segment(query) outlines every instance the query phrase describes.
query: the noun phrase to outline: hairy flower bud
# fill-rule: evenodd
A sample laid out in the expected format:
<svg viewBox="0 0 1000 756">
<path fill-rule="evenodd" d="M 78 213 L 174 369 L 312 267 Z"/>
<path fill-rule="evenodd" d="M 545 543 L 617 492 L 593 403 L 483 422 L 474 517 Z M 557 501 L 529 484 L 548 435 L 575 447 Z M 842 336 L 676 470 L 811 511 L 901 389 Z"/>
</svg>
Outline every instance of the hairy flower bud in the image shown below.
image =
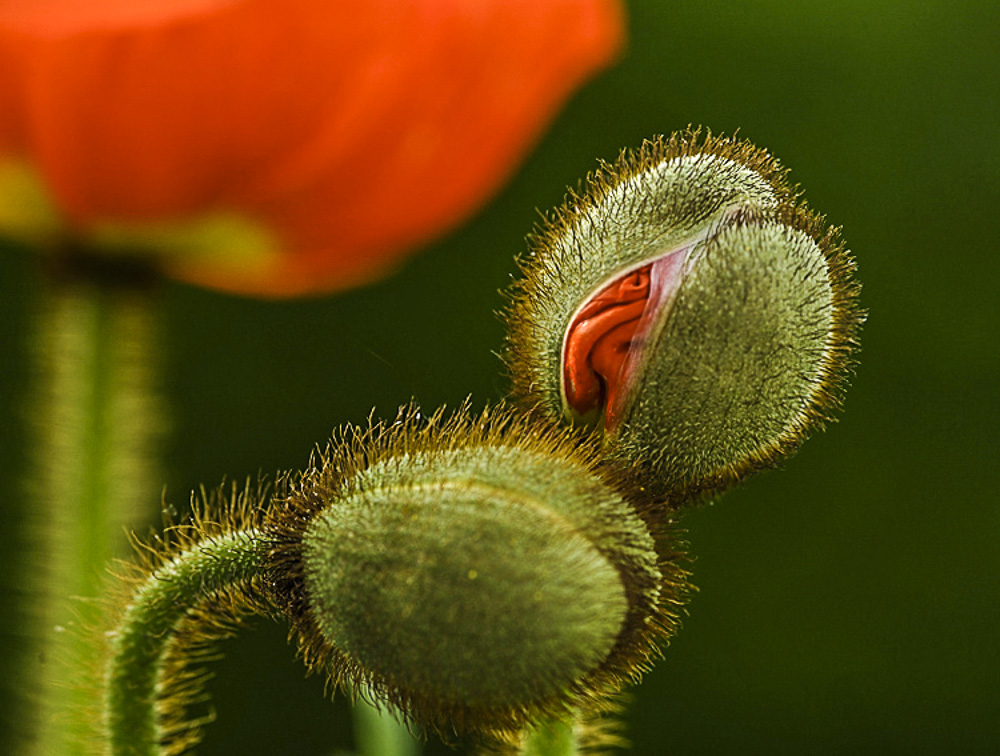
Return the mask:
<svg viewBox="0 0 1000 756">
<path fill-rule="evenodd" d="M 494 411 L 477 419 L 405 416 L 395 425 L 335 447 L 290 492 L 271 518 L 276 580 L 300 639 L 306 661 L 398 705 L 417 724 L 438 729 L 500 733 L 617 691 L 624 681 L 635 678 L 655 651 L 654 641 L 673 629 L 675 608 L 687 592 L 685 573 L 629 501 L 642 495 L 600 470 L 596 454 L 544 424 Z"/>
<path fill-rule="evenodd" d="M 649 487 L 675 502 L 722 489 L 793 451 L 813 427 L 822 423 L 837 403 L 862 314 L 856 304 L 858 285 L 851 280 L 853 264 L 835 234 L 797 202 L 783 170 L 769 154 L 743 141 L 690 132 L 651 142 L 590 176 L 582 193 L 571 193 L 564 206 L 537 231 L 508 312 L 509 334 L 507 357 L 517 399 L 554 419 L 600 431 L 607 455 L 645 469 Z"/>
</svg>

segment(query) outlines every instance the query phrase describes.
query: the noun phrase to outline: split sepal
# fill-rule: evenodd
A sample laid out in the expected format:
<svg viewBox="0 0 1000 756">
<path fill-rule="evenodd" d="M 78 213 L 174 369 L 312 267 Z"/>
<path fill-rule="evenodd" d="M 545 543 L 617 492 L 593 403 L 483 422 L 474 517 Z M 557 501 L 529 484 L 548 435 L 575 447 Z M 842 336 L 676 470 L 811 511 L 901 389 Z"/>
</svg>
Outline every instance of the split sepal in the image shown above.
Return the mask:
<svg viewBox="0 0 1000 756">
<path fill-rule="evenodd" d="M 788 183 L 786 170 L 770 154 L 744 140 L 690 129 L 667 138 L 659 137 L 593 172 L 533 233 L 505 314 L 508 330 L 505 356 L 515 401 L 555 422 L 594 430 L 602 437 L 605 456 L 641 470 L 646 487 L 673 507 L 718 493 L 761 469 L 775 466 L 835 414 L 852 367 L 862 320 L 853 260 L 835 230 L 801 201 L 799 189 Z"/>
</svg>

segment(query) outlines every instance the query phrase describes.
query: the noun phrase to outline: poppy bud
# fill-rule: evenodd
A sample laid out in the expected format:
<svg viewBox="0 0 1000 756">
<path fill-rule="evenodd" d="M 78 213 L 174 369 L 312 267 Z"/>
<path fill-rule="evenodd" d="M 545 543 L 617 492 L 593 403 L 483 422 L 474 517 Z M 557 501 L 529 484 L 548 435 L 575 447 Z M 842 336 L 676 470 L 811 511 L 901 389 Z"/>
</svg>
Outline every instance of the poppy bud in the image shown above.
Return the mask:
<svg viewBox="0 0 1000 756">
<path fill-rule="evenodd" d="M 616 692 L 624 681 L 636 678 L 655 652 L 654 641 L 673 628 L 675 607 L 687 594 L 686 576 L 626 498 L 637 494 L 599 470 L 596 454 L 549 427 L 498 411 L 473 419 L 458 417 L 445 423 L 438 414 L 425 424 L 410 412 L 395 426 L 334 447 L 271 514 L 275 585 L 299 636 L 305 661 L 399 706 L 404 715 L 426 728 L 501 734 Z"/>
<path fill-rule="evenodd" d="M 797 202 L 781 166 L 767 153 L 743 141 L 690 132 L 646 143 L 636 154 L 623 154 L 615 165 L 605 165 L 536 232 L 510 305 L 507 359 L 517 398 L 552 418 L 601 432 L 606 455 L 644 469 L 649 487 L 674 502 L 720 490 L 789 454 L 838 402 L 862 314 L 857 305 L 858 285 L 852 280 L 853 264 L 833 230 Z"/>
</svg>

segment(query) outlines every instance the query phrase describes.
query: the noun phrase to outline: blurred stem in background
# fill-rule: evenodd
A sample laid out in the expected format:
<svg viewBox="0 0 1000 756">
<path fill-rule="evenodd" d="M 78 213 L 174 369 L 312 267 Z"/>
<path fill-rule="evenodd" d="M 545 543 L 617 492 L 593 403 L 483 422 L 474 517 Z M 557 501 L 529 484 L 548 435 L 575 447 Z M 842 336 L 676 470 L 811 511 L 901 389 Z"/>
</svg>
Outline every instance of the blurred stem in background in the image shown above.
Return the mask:
<svg viewBox="0 0 1000 756">
<path fill-rule="evenodd" d="M 93 732 L 89 720 L 99 713 L 93 678 L 100 666 L 96 633 L 105 628 L 98 599 L 107 580 L 109 561 L 130 555 L 127 533 L 151 523 L 162 484 L 160 445 L 167 416 L 158 389 L 161 358 L 158 317 L 159 295 L 145 271 L 126 269 L 51 276 L 35 314 L 33 387 L 29 410 L 33 428 L 23 532 L 20 542 L 23 551 L 19 614 L 22 652 L 13 682 L 15 703 L 12 752 L 36 756 L 88 754 Z M 415 756 L 422 750 L 405 726 L 359 699 L 354 711 L 357 750 L 364 756 Z"/>
<path fill-rule="evenodd" d="M 87 685 L 96 663 L 90 635 L 100 626 L 100 608 L 95 600 L 105 580 L 108 560 L 128 553 L 127 531 L 150 522 L 161 486 L 159 447 L 165 417 L 158 391 L 157 293 L 146 277 L 110 282 L 53 276 L 37 311 L 33 392 L 29 408 L 34 428 L 23 543 L 23 628 L 26 649 L 17 683 L 21 700 L 18 753 L 71 756 L 87 751 L 86 713 L 93 708 L 94 690 Z"/>
</svg>

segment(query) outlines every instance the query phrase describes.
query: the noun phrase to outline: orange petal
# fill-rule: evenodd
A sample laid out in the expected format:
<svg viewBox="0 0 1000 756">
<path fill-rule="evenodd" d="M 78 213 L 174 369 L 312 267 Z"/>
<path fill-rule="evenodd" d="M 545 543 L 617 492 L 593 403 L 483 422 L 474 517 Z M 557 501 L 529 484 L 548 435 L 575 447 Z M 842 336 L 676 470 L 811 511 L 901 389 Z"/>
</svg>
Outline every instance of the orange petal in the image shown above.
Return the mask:
<svg viewBox="0 0 1000 756">
<path fill-rule="evenodd" d="M 567 404 L 581 416 L 602 405 L 609 423 L 613 404 L 621 389 L 620 384 L 633 339 L 647 306 L 650 289 L 650 265 L 631 272 L 607 286 L 586 302 L 571 322 L 565 338 L 563 365 L 564 388 Z"/>
<path fill-rule="evenodd" d="M 513 169 L 572 90 L 611 59 L 622 41 L 622 18 L 615 0 L 391 0 L 339 4 L 318 0 L 188 0 L 129 3 L 124 0 L 20 0 L 0 10 L 0 154 L 26 159 L 38 168 L 70 228 L 85 239 L 99 226 L 190 225 L 202 218 L 243 216 L 278 241 L 278 254 L 251 267 L 213 256 L 165 256 L 164 266 L 184 279 L 227 290 L 277 296 L 334 290 L 381 274 L 420 244 L 447 230 L 481 205 Z"/>
</svg>

